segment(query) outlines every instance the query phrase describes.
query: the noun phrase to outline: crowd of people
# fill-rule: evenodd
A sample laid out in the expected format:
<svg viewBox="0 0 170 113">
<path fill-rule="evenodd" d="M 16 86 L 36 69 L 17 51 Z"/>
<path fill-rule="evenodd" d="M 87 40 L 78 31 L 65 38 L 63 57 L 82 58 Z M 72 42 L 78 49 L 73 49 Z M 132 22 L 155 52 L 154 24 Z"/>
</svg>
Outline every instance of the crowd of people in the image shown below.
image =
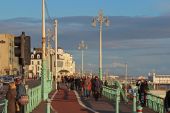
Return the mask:
<svg viewBox="0 0 170 113">
<path fill-rule="evenodd" d="M 94 98 L 97 102 L 99 98 L 103 96 L 102 95 L 103 85 L 106 86 L 108 85 L 107 81 L 104 82 L 97 77 L 99 76 L 85 76 L 81 77 L 75 76 L 62 76 L 61 78 L 61 82 L 65 84 L 69 90 L 76 90 L 85 100 L 89 98 L 90 96 L 94 97 Z M 8 90 L 6 94 L 6 98 L 8 101 L 7 112 L 10 113 L 24 113 L 24 106 L 27 104 L 28 100 L 27 100 L 28 98 L 26 94 L 26 89 L 22 82 L 22 79 L 20 78 L 16 78 L 14 82 L 9 83 L 9 87 Z M 139 102 L 140 103 L 142 107 L 146 106 L 146 101 L 148 89 L 148 84 L 146 80 L 139 80 L 136 82 L 136 86 L 138 86 Z M 164 104 L 165 112 L 170 113 L 170 90 L 168 91 L 167 92 L 164 100 Z M 59 91 L 59 86 L 58 88 Z M 56 85 L 58 86 L 60 85 Z"/>
<path fill-rule="evenodd" d="M 91 95 L 95 98 L 96 102 L 102 94 L 102 88 L 103 82 L 97 77 L 99 76 L 91 76 L 93 77 L 87 76 L 80 77 L 66 76 L 62 76 L 61 79 L 62 83 L 65 83 L 69 90 L 76 90 L 81 93 L 79 94 L 86 99 L 88 99 Z"/>
<path fill-rule="evenodd" d="M 9 83 L 9 85 L 8 90 L 6 94 L 6 98 L 8 101 L 7 109 L 7 113 L 24 113 L 24 105 L 27 104 L 28 100 L 28 97 L 26 95 L 26 89 L 24 85 L 23 86 L 21 78 L 17 78 L 16 77 L 15 82 L 13 82 Z"/>
</svg>

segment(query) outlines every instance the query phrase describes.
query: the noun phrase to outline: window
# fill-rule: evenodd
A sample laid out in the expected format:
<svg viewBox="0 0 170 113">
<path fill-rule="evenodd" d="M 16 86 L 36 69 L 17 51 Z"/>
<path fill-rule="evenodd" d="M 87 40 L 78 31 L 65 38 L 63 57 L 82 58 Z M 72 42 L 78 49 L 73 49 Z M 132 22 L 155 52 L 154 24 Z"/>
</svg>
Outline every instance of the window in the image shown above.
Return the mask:
<svg viewBox="0 0 170 113">
<path fill-rule="evenodd" d="M 56 67 L 56 64 L 54 60 L 54 67 Z"/>
<path fill-rule="evenodd" d="M 32 65 L 34 65 L 34 62 L 32 60 Z"/>
<path fill-rule="evenodd" d="M 40 61 L 37 61 L 37 64 L 40 65 Z"/>
<path fill-rule="evenodd" d="M 34 57 L 33 53 L 31 56 L 32 60 Z"/>
<path fill-rule="evenodd" d="M 37 68 L 38 72 L 39 70 L 39 65 Z"/>
<path fill-rule="evenodd" d="M 37 58 L 38 59 L 40 59 L 40 55 L 38 53 Z"/>
</svg>

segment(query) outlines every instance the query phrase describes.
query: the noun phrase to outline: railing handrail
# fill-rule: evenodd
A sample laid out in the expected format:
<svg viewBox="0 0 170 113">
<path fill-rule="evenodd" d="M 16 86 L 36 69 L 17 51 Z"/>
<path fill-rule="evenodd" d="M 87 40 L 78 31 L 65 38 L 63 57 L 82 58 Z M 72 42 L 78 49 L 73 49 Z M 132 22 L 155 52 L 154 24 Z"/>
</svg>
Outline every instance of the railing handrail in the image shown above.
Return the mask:
<svg viewBox="0 0 170 113">
<path fill-rule="evenodd" d="M 156 112 L 161 113 L 165 113 L 164 110 L 164 98 L 157 95 L 151 94 L 153 93 L 148 92 L 147 95 L 146 102 L 146 106 L 155 111 Z M 116 99 L 114 97 L 116 94 L 116 89 L 111 88 L 109 87 L 103 86 L 103 89 L 104 93 L 103 91 L 104 96 L 108 95 L 106 96 L 110 99 Z M 135 93 L 137 93 L 136 95 L 138 95 L 138 94 L 137 89 L 138 88 L 133 89 L 135 90 Z M 136 96 L 136 98 L 139 98 L 137 96 Z M 137 100 L 139 99 L 137 99 L 135 99 Z"/>
<path fill-rule="evenodd" d="M 156 112 L 160 113 L 164 113 L 165 109 L 164 111 L 164 98 L 153 94 L 148 92 L 147 95 L 147 97 L 146 102 L 147 100 L 146 104 L 147 102 L 146 106 L 150 108 L 151 109 L 152 109 Z"/>
</svg>

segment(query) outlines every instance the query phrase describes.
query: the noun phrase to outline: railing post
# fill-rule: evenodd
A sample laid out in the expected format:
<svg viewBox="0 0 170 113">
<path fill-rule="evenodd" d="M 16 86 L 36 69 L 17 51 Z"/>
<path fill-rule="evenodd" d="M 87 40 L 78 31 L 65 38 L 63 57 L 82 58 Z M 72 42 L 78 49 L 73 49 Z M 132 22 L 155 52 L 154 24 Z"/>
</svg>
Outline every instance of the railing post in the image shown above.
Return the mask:
<svg viewBox="0 0 170 113">
<path fill-rule="evenodd" d="M 119 87 L 116 91 L 116 113 L 119 113 L 119 104 L 120 96 L 120 92 Z"/>
<path fill-rule="evenodd" d="M 136 92 L 134 92 L 133 95 L 133 113 L 136 113 Z"/>
<path fill-rule="evenodd" d="M 50 113 L 51 100 L 49 99 L 47 99 L 47 104 L 46 113 Z"/>
<path fill-rule="evenodd" d="M 7 113 L 7 108 L 8 100 L 5 99 L 5 107 L 4 105 L 5 109 L 4 107 L 4 112 Z"/>
<path fill-rule="evenodd" d="M 137 108 L 137 113 L 143 113 L 143 109 L 140 104 Z"/>
</svg>

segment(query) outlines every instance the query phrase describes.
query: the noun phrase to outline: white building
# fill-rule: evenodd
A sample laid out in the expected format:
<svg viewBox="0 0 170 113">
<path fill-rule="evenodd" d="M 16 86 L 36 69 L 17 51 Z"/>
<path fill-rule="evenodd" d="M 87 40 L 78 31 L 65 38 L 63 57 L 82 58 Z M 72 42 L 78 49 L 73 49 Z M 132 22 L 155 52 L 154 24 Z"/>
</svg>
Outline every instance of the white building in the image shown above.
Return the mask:
<svg viewBox="0 0 170 113">
<path fill-rule="evenodd" d="M 69 76 L 74 74 L 75 72 L 75 61 L 73 59 L 72 55 L 68 53 L 64 52 L 65 51 L 61 48 L 58 48 L 57 63 L 57 70 L 58 76 L 67 75 Z M 41 75 L 42 65 L 41 67 L 42 63 L 42 53 L 41 49 L 37 49 L 37 47 L 33 53 L 32 51 L 31 58 L 31 65 L 29 67 L 29 77 L 40 77 Z M 55 55 L 55 51 L 54 49 L 50 49 L 50 54 L 47 55 L 47 62 L 48 60 L 47 69 L 48 71 L 46 72 L 51 72 L 52 76 L 56 76 L 56 65 L 55 60 L 56 62 L 55 57 L 56 59 Z"/>
<path fill-rule="evenodd" d="M 148 80 L 154 83 L 155 84 L 170 84 L 170 75 L 158 75 L 155 73 L 149 73 L 148 76 Z"/>
<path fill-rule="evenodd" d="M 57 69 L 58 74 L 57 75 L 60 76 L 67 75 L 69 76 L 74 74 L 75 72 L 75 62 L 71 54 L 70 54 L 66 52 L 63 52 L 65 51 L 61 48 L 58 48 L 58 54 L 57 59 L 58 57 L 57 61 L 58 59 L 57 66 L 58 64 Z M 55 70 L 55 52 L 54 55 L 52 57 L 54 58 L 52 58 L 53 60 L 52 61 L 54 64 L 52 67 L 52 71 L 55 76 L 56 74 L 54 73 L 56 73 Z"/>
<path fill-rule="evenodd" d="M 42 52 L 40 51 L 33 50 L 35 51 L 31 52 L 31 62 L 29 66 L 29 76 L 27 77 L 31 78 L 36 77 L 40 77 L 41 76 L 42 62 Z"/>
</svg>

